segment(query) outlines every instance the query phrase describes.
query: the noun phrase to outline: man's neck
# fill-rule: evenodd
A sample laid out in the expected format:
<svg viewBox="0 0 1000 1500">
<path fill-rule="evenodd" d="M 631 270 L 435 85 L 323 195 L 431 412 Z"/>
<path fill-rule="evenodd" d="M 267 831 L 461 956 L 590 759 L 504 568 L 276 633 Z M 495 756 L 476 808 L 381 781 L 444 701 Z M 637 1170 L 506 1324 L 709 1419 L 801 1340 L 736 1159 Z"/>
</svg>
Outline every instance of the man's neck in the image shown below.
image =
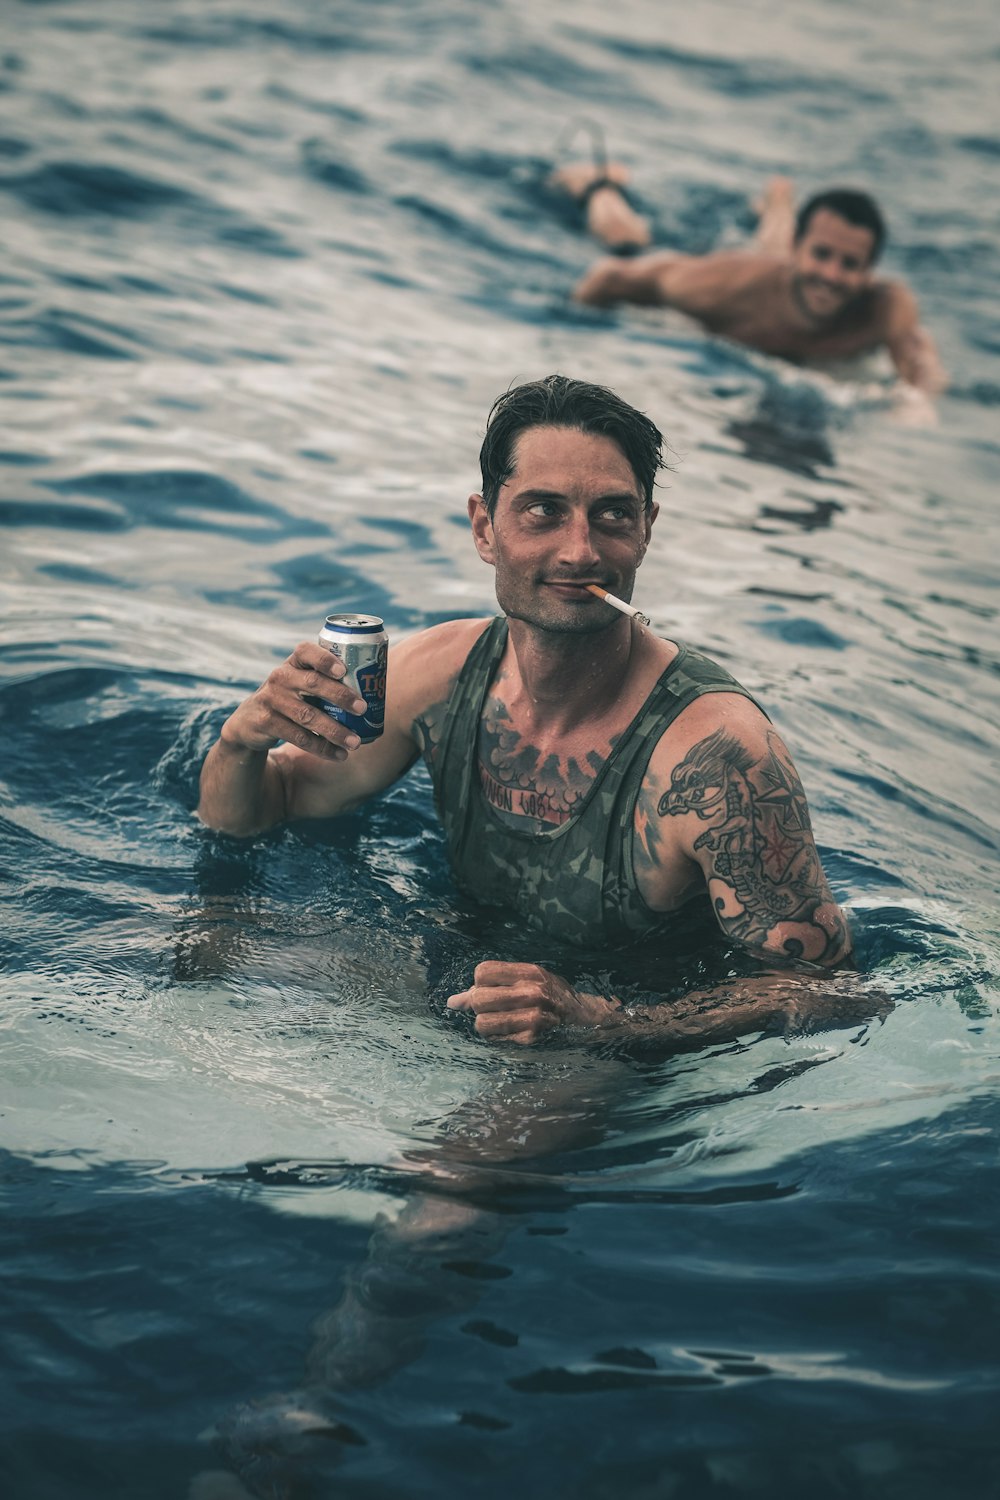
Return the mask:
<svg viewBox="0 0 1000 1500">
<path fill-rule="evenodd" d="M 556 733 L 570 731 L 587 719 L 601 718 L 622 700 L 636 654 L 634 648 L 639 627 L 625 617 L 612 622 L 605 631 L 583 635 L 542 631 L 517 619 L 509 619 L 509 649 L 512 659 L 504 664 L 509 683 L 509 707 L 520 711 L 534 723 Z"/>
<path fill-rule="evenodd" d="M 783 268 L 781 284 L 785 318 L 789 327 L 797 333 L 807 333 L 819 336 L 831 330 L 837 319 L 818 319 L 803 303 L 797 288 L 797 276 L 792 262 L 788 261 Z"/>
</svg>

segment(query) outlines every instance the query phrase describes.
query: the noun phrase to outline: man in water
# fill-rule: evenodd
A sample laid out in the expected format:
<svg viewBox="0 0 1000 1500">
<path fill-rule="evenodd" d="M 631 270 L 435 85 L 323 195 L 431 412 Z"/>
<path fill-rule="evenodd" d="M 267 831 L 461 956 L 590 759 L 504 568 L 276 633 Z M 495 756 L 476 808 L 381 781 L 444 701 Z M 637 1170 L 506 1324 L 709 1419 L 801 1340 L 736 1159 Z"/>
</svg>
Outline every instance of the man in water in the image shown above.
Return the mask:
<svg viewBox="0 0 1000 1500">
<path fill-rule="evenodd" d="M 708 898 L 724 936 L 758 957 L 770 971 L 671 1002 L 626 1008 L 614 994 L 585 993 L 536 963 L 479 963 L 471 986 L 447 1003 L 475 1014 L 477 1032 L 490 1039 L 529 1043 L 557 1026 L 655 1029 L 668 1044 L 695 1045 L 830 1011 L 838 980 L 814 978 L 851 961 L 850 931 L 819 864 L 802 787 L 786 748 L 763 712 L 725 670 L 686 646 L 661 638 L 589 591 L 593 583 L 628 601 L 657 517 L 652 488 L 661 462 L 662 435 L 648 418 L 602 387 L 557 376 L 511 389 L 494 404 L 481 452 L 482 490 L 467 501 L 473 538 L 481 559 L 494 568 L 501 617 L 442 623 L 397 643 L 390 652 L 385 733 L 368 745 L 309 702 L 315 695 L 349 712 L 362 712 L 336 655 L 304 641 L 227 720 L 202 769 L 200 818 L 213 828 L 250 837 L 287 819 L 327 817 L 356 806 L 396 782 L 421 755 L 428 764 L 457 882 L 486 906 L 513 908 L 538 934 L 590 946 L 658 945 L 667 989 L 673 929 L 687 903 Z"/>
<path fill-rule="evenodd" d="M 552 181 L 582 205 L 589 230 L 616 254 L 596 262 L 575 288 L 574 297 L 582 303 L 606 307 L 622 302 L 674 308 L 693 317 L 710 332 L 799 364 L 824 365 L 886 347 L 902 383 L 925 398 L 939 394 L 947 382 L 932 338 L 921 325 L 915 296 L 901 283 L 874 277 L 886 234 L 882 214 L 867 193 L 835 188 L 813 196 L 795 213 L 791 184 L 781 177 L 771 180 L 757 206 L 760 216 L 757 234 L 748 247 L 695 256 L 668 251 L 645 251 L 651 240 L 649 225 L 624 196 L 629 172 L 616 162 L 605 169 L 577 163 L 557 171 Z"/>
</svg>

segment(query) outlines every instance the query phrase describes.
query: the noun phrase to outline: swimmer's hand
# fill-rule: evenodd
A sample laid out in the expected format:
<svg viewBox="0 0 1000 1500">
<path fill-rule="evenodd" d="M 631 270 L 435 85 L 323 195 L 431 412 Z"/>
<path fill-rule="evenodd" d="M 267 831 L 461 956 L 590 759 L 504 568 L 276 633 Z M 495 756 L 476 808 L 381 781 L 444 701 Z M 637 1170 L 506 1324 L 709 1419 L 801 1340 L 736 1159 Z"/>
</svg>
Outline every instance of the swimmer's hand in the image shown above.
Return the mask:
<svg viewBox="0 0 1000 1500">
<path fill-rule="evenodd" d="M 449 998 L 447 1009 L 474 1012 L 476 1033 L 487 1039 L 529 1045 L 551 1030 L 561 1026 L 603 1027 L 617 1024 L 621 1016 L 621 1009 L 599 996 L 577 991 L 562 977 L 536 964 L 487 961 L 476 966 L 472 987 Z"/>
<path fill-rule="evenodd" d="M 889 419 L 896 425 L 912 428 L 928 428 L 937 426 L 939 422 L 938 411 L 930 395 L 924 390 L 905 381 L 898 381 L 893 388 L 888 413 Z"/>
</svg>

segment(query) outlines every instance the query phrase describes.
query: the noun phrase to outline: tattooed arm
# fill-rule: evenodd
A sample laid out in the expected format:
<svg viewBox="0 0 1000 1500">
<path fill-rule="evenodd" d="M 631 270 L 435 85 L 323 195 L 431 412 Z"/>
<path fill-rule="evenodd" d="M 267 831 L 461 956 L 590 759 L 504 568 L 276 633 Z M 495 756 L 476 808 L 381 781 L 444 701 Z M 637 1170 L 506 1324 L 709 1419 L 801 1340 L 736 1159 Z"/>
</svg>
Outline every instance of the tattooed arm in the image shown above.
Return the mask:
<svg viewBox="0 0 1000 1500">
<path fill-rule="evenodd" d="M 488 962 L 477 965 L 472 986 L 448 999 L 448 1008 L 475 1012 L 477 1034 L 491 1040 L 530 1044 L 558 1026 L 622 1031 L 676 1051 L 696 1049 L 712 1042 L 724 1042 L 770 1028 L 809 1030 L 824 1024 L 843 1025 L 866 1021 L 890 1007 L 885 995 L 867 991 L 856 974 L 764 973 L 693 992 L 673 1002 L 625 1007 L 619 999 L 574 990 L 565 979 L 537 964 Z"/>
<path fill-rule="evenodd" d="M 806 799 L 797 772 L 779 735 L 751 703 L 726 696 L 722 713 L 710 698 L 699 700 L 677 723 L 679 746 L 673 735 L 665 736 L 653 758 L 638 810 L 637 873 L 644 896 L 654 909 L 668 905 L 680 857 L 698 865 L 722 932 L 761 958 L 781 966 L 801 962 L 823 968 L 838 967 L 851 957 L 851 941 L 846 919 L 832 896 L 814 843 Z"/>
<path fill-rule="evenodd" d="M 635 1013 L 665 1026 L 680 1047 L 725 1040 L 774 1025 L 802 1027 L 867 1018 L 882 1003 L 866 993 L 856 974 L 828 972 L 853 968 L 851 936 L 847 920 L 830 889 L 815 846 L 805 794 L 788 750 L 773 727 L 748 699 L 722 694 L 702 696 L 682 714 L 654 752 L 636 811 L 636 874 L 645 898 L 654 909 L 668 907 L 685 863 L 706 890 L 722 933 L 761 960 L 763 973 L 687 994 L 681 1000 Z"/>
<path fill-rule="evenodd" d="M 556 1026 L 634 1028 L 682 1049 L 730 1039 L 776 1024 L 797 1026 L 867 1019 L 880 1006 L 851 974 L 822 974 L 851 964 L 851 940 L 846 918 L 832 895 L 815 848 L 805 796 L 786 747 L 761 713 L 747 699 L 720 693 L 699 699 L 675 723 L 654 752 L 635 814 L 635 868 L 642 895 L 653 910 L 674 910 L 699 889 L 706 889 L 722 932 L 754 953 L 770 971 L 689 994 L 675 1002 L 626 1008 L 617 999 L 577 992 L 564 979 L 536 965 L 485 963 L 478 966 L 472 987 L 448 1002 L 453 1008 L 475 1010 L 480 1035 L 528 1044 Z"/>
</svg>

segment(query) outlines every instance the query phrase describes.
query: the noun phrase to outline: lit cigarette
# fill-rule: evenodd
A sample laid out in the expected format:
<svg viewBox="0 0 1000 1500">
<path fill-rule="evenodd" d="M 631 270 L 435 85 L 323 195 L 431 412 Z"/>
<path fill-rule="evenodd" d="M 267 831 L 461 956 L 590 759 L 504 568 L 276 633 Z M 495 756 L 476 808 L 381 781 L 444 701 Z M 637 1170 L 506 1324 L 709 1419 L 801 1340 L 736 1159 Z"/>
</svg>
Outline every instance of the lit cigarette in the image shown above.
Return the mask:
<svg viewBox="0 0 1000 1500">
<path fill-rule="evenodd" d="M 584 585 L 588 591 L 604 600 L 608 604 L 622 613 L 635 619 L 646 627 L 650 626 L 650 618 L 639 610 L 596 584 Z"/>
</svg>

